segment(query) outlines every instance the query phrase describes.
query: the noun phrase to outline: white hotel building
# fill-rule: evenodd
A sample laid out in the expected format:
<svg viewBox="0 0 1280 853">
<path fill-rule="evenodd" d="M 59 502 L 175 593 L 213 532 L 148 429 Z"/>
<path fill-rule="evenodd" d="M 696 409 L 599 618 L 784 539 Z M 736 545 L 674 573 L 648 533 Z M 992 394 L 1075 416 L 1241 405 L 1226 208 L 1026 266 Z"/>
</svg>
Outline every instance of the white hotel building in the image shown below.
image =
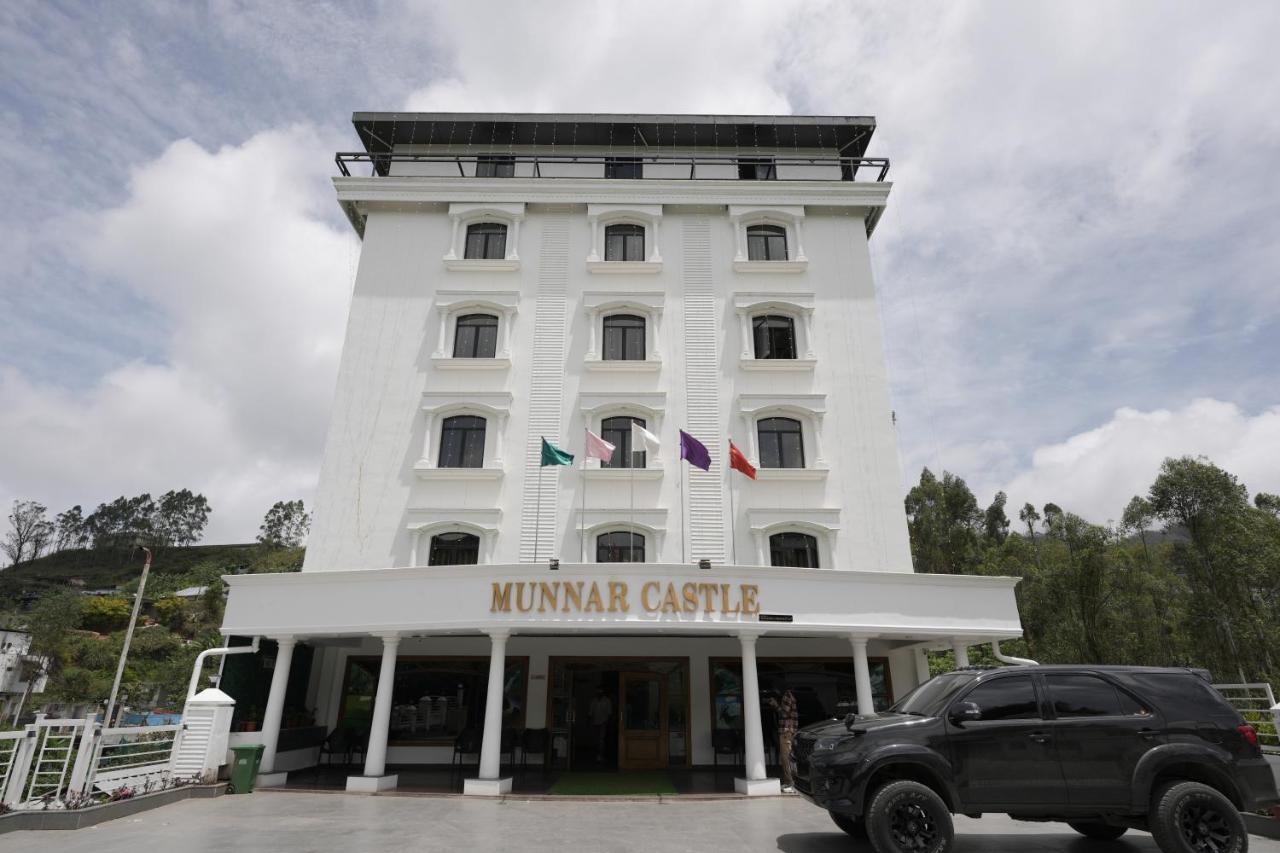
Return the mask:
<svg viewBox="0 0 1280 853">
<path fill-rule="evenodd" d="M 279 649 L 263 721 L 264 774 L 289 769 L 277 747 L 294 649 L 310 646 L 303 702 L 321 725 L 368 741 L 354 791 L 395 787 L 395 768 L 472 761 L 467 793 L 508 791 L 507 754 L 521 744 L 554 767 L 662 768 L 734 763 L 739 791 L 771 791 L 773 727 L 762 692 L 791 688 L 802 720 L 883 707 L 928 676 L 924 652 L 1020 636 L 1013 579 L 913 573 L 869 246 L 890 192 L 887 161 L 863 158 L 876 123 L 864 117 L 356 113 L 354 123 L 365 152 L 338 155 L 337 199 L 363 241 L 306 559 L 301 574 L 231 576 L 224 634 L 275 639 Z M 587 429 L 619 445 L 613 464 L 582 463 Z M 681 428 L 710 448 L 708 473 L 680 461 Z M 635 419 L 662 441 L 660 453 L 627 454 Z M 726 468 L 729 438 L 760 469 L 756 481 Z M 539 467 L 542 437 L 577 457 L 573 466 Z M 610 720 L 593 729 L 588 708 L 599 691 L 609 699 Z"/>
</svg>

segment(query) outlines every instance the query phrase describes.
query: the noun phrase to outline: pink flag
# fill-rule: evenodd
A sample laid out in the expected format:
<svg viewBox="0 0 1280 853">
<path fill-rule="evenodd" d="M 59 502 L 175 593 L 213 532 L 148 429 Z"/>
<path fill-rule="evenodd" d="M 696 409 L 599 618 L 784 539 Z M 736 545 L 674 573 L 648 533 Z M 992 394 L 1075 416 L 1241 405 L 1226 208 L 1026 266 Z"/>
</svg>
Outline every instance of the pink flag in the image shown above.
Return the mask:
<svg viewBox="0 0 1280 853">
<path fill-rule="evenodd" d="M 606 462 L 610 462 L 615 451 L 615 446 L 589 430 L 586 430 L 586 458 L 595 458 Z"/>
</svg>

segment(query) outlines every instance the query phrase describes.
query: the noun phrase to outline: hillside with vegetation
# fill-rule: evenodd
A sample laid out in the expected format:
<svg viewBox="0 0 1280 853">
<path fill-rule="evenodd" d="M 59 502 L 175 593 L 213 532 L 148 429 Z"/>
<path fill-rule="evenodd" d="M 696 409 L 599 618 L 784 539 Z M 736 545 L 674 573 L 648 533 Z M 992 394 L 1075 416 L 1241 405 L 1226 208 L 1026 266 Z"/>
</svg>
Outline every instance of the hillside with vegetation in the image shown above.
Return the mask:
<svg viewBox="0 0 1280 853">
<path fill-rule="evenodd" d="M 152 562 L 121 688 L 122 703 L 138 708 L 180 707 L 196 656 L 204 649 L 223 644 L 219 630 L 225 602 L 224 575 L 300 570 L 304 553 L 301 545 L 309 520 L 300 501 L 277 503 L 266 515 L 257 542 L 249 544 L 197 545 L 210 511 L 202 496 L 183 491 L 154 502 L 146 495 L 105 503 L 85 519 L 78 506 L 46 522 L 44 507 L 32 501 L 15 502 L 4 552 L 25 558 L 0 571 L 0 625 L 28 630 L 32 635 L 32 652 L 47 661 L 49 682 L 37 704 L 93 705 L 105 702 L 110 691 L 141 575 L 145 545 L 152 553 Z M 196 510 L 181 518 L 164 515 L 165 499 L 178 493 L 180 499 L 167 504 Z"/>
</svg>

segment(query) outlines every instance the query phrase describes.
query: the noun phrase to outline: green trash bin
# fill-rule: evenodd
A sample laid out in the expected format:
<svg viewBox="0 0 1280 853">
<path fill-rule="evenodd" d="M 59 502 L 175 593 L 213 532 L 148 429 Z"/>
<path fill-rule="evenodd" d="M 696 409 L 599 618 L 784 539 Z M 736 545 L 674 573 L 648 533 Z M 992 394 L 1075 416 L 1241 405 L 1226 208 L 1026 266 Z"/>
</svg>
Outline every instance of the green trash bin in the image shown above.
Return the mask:
<svg viewBox="0 0 1280 853">
<path fill-rule="evenodd" d="M 264 748 L 263 744 L 248 744 L 231 747 L 233 758 L 231 773 L 231 784 L 229 793 L 238 794 L 252 793 L 254 789 L 254 782 L 257 776 Z"/>
</svg>

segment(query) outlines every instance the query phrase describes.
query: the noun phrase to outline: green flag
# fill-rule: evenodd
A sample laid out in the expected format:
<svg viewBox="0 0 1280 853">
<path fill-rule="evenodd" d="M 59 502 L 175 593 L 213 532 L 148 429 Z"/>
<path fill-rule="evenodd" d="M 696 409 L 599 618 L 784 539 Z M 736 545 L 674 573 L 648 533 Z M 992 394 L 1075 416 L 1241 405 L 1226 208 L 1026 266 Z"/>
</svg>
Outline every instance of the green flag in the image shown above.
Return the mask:
<svg viewBox="0 0 1280 853">
<path fill-rule="evenodd" d="M 544 467 L 551 465 L 572 465 L 574 460 L 574 456 L 554 446 L 543 437 L 541 448 L 541 466 Z"/>
</svg>

